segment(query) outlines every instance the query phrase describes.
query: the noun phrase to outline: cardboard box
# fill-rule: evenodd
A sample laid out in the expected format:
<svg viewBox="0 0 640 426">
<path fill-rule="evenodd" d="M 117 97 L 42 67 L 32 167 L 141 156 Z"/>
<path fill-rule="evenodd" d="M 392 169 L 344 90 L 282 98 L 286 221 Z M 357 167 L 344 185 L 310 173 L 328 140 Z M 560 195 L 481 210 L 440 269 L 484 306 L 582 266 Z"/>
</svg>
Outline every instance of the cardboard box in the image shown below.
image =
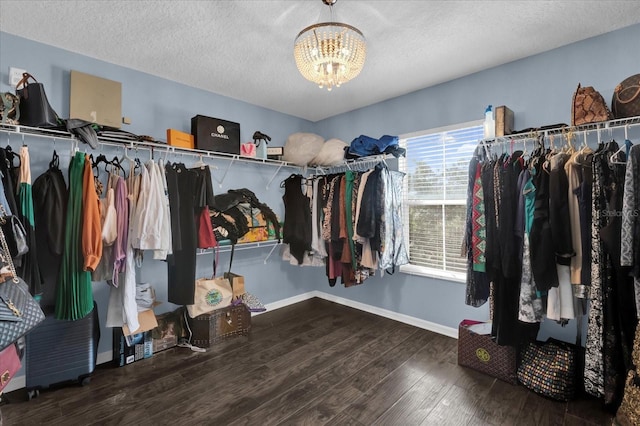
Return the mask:
<svg viewBox="0 0 640 426">
<path fill-rule="evenodd" d="M 191 132 L 195 139 L 195 146 L 197 149 L 240 155 L 240 124 L 225 120 L 200 115 L 196 115 L 191 120 Z"/>
<path fill-rule="evenodd" d="M 497 345 L 489 334 L 484 335 L 476 333 L 468 328 L 468 327 L 480 324 L 488 324 L 470 320 L 463 320 L 459 325 L 458 348 L 458 364 L 462 366 L 468 367 L 504 381 L 513 384 L 517 384 L 517 371 L 516 350 L 514 347 Z"/>
<path fill-rule="evenodd" d="M 267 147 L 267 158 L 269 159 L 280 160 L 283 155 L 284 149 L 284 147 Z"/>
<path fill-rule="evenodd" d="M 509 135 L 513 133 L 514 129 L 514 112 L 507 107 L 503 105 L 504 106 L 498 106 L 495 111 L 495 127 L 496 125 L 495 134 L 496 137 Z"/>
<path fill-rule="evenodd" d="M 129 336 L 124 335 L 121 328 L 113 328 L 113 361 L 115 365 L 121 367 L 143 359 L 150 358 L 153 354 L 152 345 L 153 341 L 151 331 L 144 332 Z"/>
<path fill-rule="evenodd" d="M 122 83 L 80 72 L 75 70 L 71 70 L 70 75 L 70 97 L 69 116 L 111 128 L 120 129 L 122 122 Z"/>
<path fill-rule="evenodd" d="M 142 311 L 138 313 L 138 320 L 140 325 L 138 329 L 133 331 L 134 332 L 130 331 L 126 324 L 122 327 L 123 335 L 128 336 L 152 330 L 158 326 L 157 320 L 155 315 L 152 309 L 147 309 L 149 310 Z M 157 306 L 158 302 L 153 306 Z"/>
<path fill-rule="evenodd" d="M 190 134 L 173 129 L 167 129 L 167 144 L 173 146 L 177 147 L 190 149 L 194 149 L 195 146 L 194 141 L 194 136 Z"/>
</svg>

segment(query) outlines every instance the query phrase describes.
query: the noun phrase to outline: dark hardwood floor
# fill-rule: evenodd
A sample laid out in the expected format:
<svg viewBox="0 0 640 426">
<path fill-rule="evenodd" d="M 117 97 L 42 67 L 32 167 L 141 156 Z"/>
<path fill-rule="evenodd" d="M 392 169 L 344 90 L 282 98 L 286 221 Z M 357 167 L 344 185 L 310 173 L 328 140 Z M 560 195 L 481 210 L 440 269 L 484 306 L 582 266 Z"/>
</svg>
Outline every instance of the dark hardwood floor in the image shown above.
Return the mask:
<svg viewBox="0 0 640 426">
<path fill-rule="evenodd" d="M 174 348 L 122 368 L 99 365 L 88 386 L 71 385 L 41 391 L 40 396 L 27 402 L 25 389 L 7 394 L 8 403 L 1 407 L 5 425 L 80 425 L 97 424 L 130 425 L 514 425 L 611 425 L 611 419 L 598 400 L 584 398 L 567 404 L 544 399 L 521 386 L 515 386 L 457 365 L 457 340 L 320 299 L 312 299 L 254 317 L 250 336 L 232 338 L 204 353 L 197 353 L 185 348 Z"/>
</svg>

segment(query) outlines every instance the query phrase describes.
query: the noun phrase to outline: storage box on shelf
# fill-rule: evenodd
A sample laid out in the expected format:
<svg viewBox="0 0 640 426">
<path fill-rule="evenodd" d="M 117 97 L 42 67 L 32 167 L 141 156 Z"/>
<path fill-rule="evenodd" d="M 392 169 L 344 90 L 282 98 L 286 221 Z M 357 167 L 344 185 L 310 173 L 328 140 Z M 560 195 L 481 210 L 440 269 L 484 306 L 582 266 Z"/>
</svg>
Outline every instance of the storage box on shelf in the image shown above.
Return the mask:
<svg viewBox="0 0 640 426">
<path fill-rule="evenodd" d="M 191 132 L 195 139 L 195 145 L 197 149 L 216 152 L 220 152 L 239 155 L 240 153 L 240 124 L 225 120 L 200 115 L 196 115 L 191 120 Z"/>
<path fill-rule="evenodd" d="M 189 149 L 194 149 L 195 146 L 194 141 L 194 136 L 190 134 L 173 129 L 167 129 L 167 144 L 171 146 Z"/>
</svg>

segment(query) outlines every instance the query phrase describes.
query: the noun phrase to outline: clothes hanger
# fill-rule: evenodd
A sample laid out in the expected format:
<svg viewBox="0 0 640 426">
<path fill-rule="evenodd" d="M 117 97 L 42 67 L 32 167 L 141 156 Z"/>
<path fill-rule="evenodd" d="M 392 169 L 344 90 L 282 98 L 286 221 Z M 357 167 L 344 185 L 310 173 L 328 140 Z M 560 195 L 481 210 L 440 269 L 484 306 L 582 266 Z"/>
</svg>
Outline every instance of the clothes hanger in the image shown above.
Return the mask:
<svg viewBox="0 0 640 426">
<path fill-rule="evenodd" d="M 628 158 L 629 151 L 632 145 L 634 144 L 628 139 L 627 138 L 622 146 L 609 157 L 611 165 L 612 164 L 626 164 L 626 158 Z M 625 161 L 618 160 L 617 157 L 621 152 L 625 151 Z"/>
<path fill-rule="evenodd" d="M 123 176 L 126 176 L 126 172 L 120 161 L 116 155 L 110 163 L 109 161 L 109 164 L 116 168 L 116 173 L 118 170 L 122 171 Z"/>
<path fill-rule="evenodd" d="M 122 165 L 125 162 L 123 161 L 128 161 L 132 163 L 134 162 L 134 159 L 130 158 L 128 154 L 128 147 L 124 147 L 124 152 L 122 156 L 118 161 L 118 164 Z M 115 161 L 115 158 L 114 159 Z"/>
<path fill-rule="evenodd" d="M 199 168 L 203 169 L 207 166 L 205 162 L 203 160 L 203 156 L 201 153 L 198 157 L 198 160 L 193 164 L 192 168 Z"/>
<path fill-rule="evenodd" d="M 49 168 L 59 168 L 59 157 L 55 149 L 53 152 L 52 158 L 49 164 Z"/>
</svg>

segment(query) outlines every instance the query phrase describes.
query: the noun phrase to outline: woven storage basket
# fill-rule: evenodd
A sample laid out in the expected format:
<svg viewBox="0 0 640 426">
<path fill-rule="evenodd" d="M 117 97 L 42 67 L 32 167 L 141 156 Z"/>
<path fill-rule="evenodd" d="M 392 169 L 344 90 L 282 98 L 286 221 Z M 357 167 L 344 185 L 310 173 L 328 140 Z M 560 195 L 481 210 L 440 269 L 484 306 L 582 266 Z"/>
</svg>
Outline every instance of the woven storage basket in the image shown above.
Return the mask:
<svg viewBox="0 0 640 426">
<path fill-rule="evenodd" d="M 474 333 L 467 328 L 470 325 L 476 324 L 479 322 L 468 320 L 463 320 L 459 326 L 458 349 L 458 364 L 467 367 L 471 368 L 499 379 L 512 384 L 517 384 L 517 377 L 516 350 L 514 347 L 497 345 L 492 339 L 490 335 L 481 335 Z"/>
<path fill-rule="evenodd" d="M 243 303 L 226 307 L 192 318 L 188 317 L 189 325 L 192 332 L 192 338 L 191 343 L 200 347 L 209 347 L 227 338 L 242 335 L 247 335 L 251 328 L 251 314 Z"/>
</svg>

